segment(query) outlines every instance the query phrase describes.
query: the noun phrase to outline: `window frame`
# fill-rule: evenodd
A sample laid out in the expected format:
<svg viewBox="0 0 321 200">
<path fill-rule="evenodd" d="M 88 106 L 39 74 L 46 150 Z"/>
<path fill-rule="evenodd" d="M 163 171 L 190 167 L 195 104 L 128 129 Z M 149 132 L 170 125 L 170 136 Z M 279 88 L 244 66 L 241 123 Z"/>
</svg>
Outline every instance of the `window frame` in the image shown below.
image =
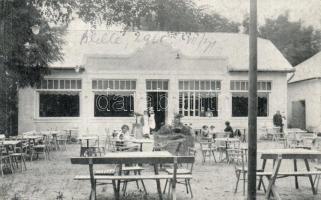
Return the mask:
<svg viewBox="0 0 321 200">
<path fill-rule="evenodd" d="M 95 108 L 93 108 L 93 117 L 96 119 L 110 119 L 121 118 L 121 119 L 134 117 L 135 109 L 135 105 L 137 85 L 137 80 L 135 79 L 120 79 L 110 78 L 112 79 L 104 78 L 98 78 L 96 79 L 91 79 L 91 89 L 93 96 L 92 100 L 93 100 L 95 105 L 96 100 L 95 97 L 97 94 L 104 95 L 108 95 L 109 92 L 114 94 L 118 92 L 123 93 L 121 92 L 125 92 L 132 93 L 133 99 L 133 108 L 132 113 L 128 116 L 95 116 Z M 105 84 L 106 80 L 108 83 L 108 87 L 112 81 L 113 84 L 113 88 L 107 87 L 106 89 Z M 102 81 L 102 86 L 100 89 L 99 86 L 99 81 Z M 126 85 L 126 84 L 129 80 L 130 85 L 128 89 Z M 94 88 L 94 84 L 95 80 L 98 86 Z M 124 83 L 124 87 L 123 89 L 121 85 L 123 83 Z M 118 84 L 115 83 L 118 82 Z"/>
<path fill-rule="evenodd" d="M 231 117 L 235 119 L 241 119 L 248 118 L 248 114 L 247 116 L 233 116 L 233 94 L 237 93 L 241 93 L 248 94 L 249 84 L 248 85 L 248 80 L 230 80 L 230 90 L 231 98 L 230 102 L 231 108 Z M 259 118 L 269 118 L 270 116 L 270 95 L 272 91 L 273 85 L 273 81 L 271 80 L 258 80 L 257 83 L 257 93 L 260 94 L 266 94 L 267 96 L 267 116 L 256 116 Z M 240 88 L 239 90 L 235 89 L 236 87 L 236 82 L 240 82 Z M 266 89 L 264 90 L 260 88 L 263 82 L 264 83 L 266 84 Z M 245 83 L 245 89 L 242 89 L 242 83 Z M 232 86 L 232 82 L 234 82 L 235 86 L 233 90 Z M 270 88 L 268 88 L 268 85 L 270 85 Z"/>
<path fill-rule="evenodd" d="M 202 93 L 206 93 L 206 94 L 216 98 L 216 111 L 217 115 L 215 116 L 211 116 L 211 118 L 218 118 L 220 117 L 219 108 L 219 94 L 221 93 L 221 89 L 222 81 L 217 79 L 216 80 L 206 79 L 182 79 L 178 80 L 178 113 L 182 114 L 184 117 L 189 118 L 205 119 L 209 117 L 205 116 L 201 116 L 201 97 Z M 185 107 L 185 96 L 186 92 L 188 97 L 187 104 L 187 109 L 183 108 Z M 215 83 L 214 86 L 218 86 L 212 90 L 213 83 Z M 197 106 L 196 107 L 196 103 L 197 99 L 199 101 Z M 190 82 L 193 82 L 193 87 L 191 86 Z M 196 94 L 198 94 L 198 98 L 196 98 Z M 185 115 L 185 112 L 189 113 L 187 114 L 189 115 Z M 193 97 L 192 101 L 191 102 L 191 97 Z M 193 116 L 191 116 L 191 113 L 193 113 Z M 198 116 L 196 116 L 196 113 L 198 113 Z M 192 111 L 191 108 L 191 103 L 192 105 Z M 182 101 L 182 106 L 181 104 Z"/>
<path fill-rule="evenodd" d="M 79 119 L 82 115 L 82 99 L 81 97 L 83 85 L 83 80 L 80 78 L 46 78 L 39 83 L 34 91 L 35 99 L 34 105 L 36 106 L 35 113 L 34 112 L 35 119 L 42 120 L 52 120 L 75 119 Z M 74 93 L 78 94 L 79 100 L 79 116 L 66 116 L 58 117 L 60 116 L 54 117 L 41 117 L 40 114 L 40 94 L 45 92 L 52 93 Z M 61 89 L 60 86 L 60 81 L 64 81 L 64 84 L 67 79 L 71 82 L 71 80 L 75 80 L 76 82 L 76 88 L 74 89 L 66 89 L 68 88 Z M 41 83 L 45 80 L 47 81 L 47 84 L 49 80 L 54 82 L 56 79 L 58 82 L 58 88 L 49 89 L 41 88 Z M 79 81 L 80 83 L 80 87 L 78 87 Z"/>
</svg>

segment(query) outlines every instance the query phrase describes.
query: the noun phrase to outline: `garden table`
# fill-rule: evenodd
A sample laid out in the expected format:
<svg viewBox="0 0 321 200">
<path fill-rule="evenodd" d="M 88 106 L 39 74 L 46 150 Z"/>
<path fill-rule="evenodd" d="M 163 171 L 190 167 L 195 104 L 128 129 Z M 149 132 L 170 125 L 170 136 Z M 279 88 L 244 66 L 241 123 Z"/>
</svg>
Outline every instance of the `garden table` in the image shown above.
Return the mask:
<svg viewBox="0 0 321 200">
<path fill-rule="evenodd" d="M 106 159 L 110 159 L 111 161 L 124 159 L 131 159 L 137 160 L 134 158 L 145 159 L 153 159 L 157 160 L 159 158 L 164 158 L 175 157 L 170 152 L 166 151 L 152 151 L 150 152 L 122 152 L 106 153 L 103 157 Z M 162 200 L 162 191 L 160 181 L 159 179 L 156 179 L 157 190 L 159 195 L 159 198 Z M 154 171 L 155 175 L 159 174 L 158 165 L 156 164 L 154 164 Z M 117 191 L 119 192 L 120 184 L 121 181 L 117 181 L 116 190 Z M 116 162 L 112 164 L 119 164 L 120 169 L 121 169 L 122 163 Z M 117 200 L 117 196 L 119 196 L 119 194 L 115 194 Z M 121 173 L 121 170 L 118 172 Z"/>
<path fill-rule="evenodd" d="M 266 199 L 270 199 L 271 194 L 273 193 L 275 199 L 280 199 L 279 194 L 275 185 L 276 177 L 277 179 L 278 175 L 282 175 L 282 172 L 279 172 L 280 167 L 283 159 L 292 160 L 293 160 L 294 166 L 294 171 L 292 174 L 287 172 L 285 176 L 294 176 L 295 178 L 295 185 L 297 189 L 299 187 L 298 182 L 297 176 L 299 176 L 297 172 L 298 172 L 297 167 L 297 161 L 298 159 L 302 159 L 304 161 L 306 169 L 305 175 L 308 176 L 313 194 L 316 194 L 316 190 L 314 186 L 314 183 L 312 178 L 312 174 L 307 172 L 310 172 L 309 159 L 320 159 L 321 157 L 321 152 L 313 150 L 301 149 L 272 149 L 270 150 L 266 150 L 261 152 L 261 158 L 263 159 L 262 168 L 263 172 L 265 169 L 266 161 L 269 159 L 273 160 L 273 169 L 272 174 L 269 179 L 269 184 L 266 193 Z M 259 184 L 259 189 L 262 181 L 262 178 L 261 177 Z M 304 171 L 301 175 L 303 174 L 304 176 Z"/>
<path fill-rule="evenodd" d="M 224 142 L 225 144 L 225 149 L 224 149 L 226 156 L 225 158 L 228 163 L 229 158 L 228 160 L 228 153 L 227 149 L 229 148 L 229 143 L 234 143 L 239 142 L 241 141 L 237 138 L 231 138 L 226 137 L 222 138 L 215 138 L 215 142 Z"/>
<path fill-rule="evenodd" d="M 142 144 L 153 143 L 153 140 L 149 139 L 132 139 L 134 140 L 129 140 L 129 142 L 135 143 L 140 145 L 140 149 L 141 153 L 143 150 L 142 146 L 144 145 Z"/>
<path fill-rule="evenodd" d="M 84 154 L 86 150 L 90 149 L 90 145 L 89 144 L 90 140 L 98 140 L 98 136 L 83 136 L 79 138 L 79 140 L 84 141 L 85 139 L 86 143 L 86 147 L 81 146 L 80 152 L 80 156 L 84 156 L 82 155 Z"/>
<path fill-rule="evenodd" d="M 72 131 L 76 131 L 80 130 L 76 128 L 71 128 L 69 129 L 64 129 L 65 132 L 69 134 L 67 138 L 67 142 L 70 143 L 71 143 L 71 142 Z"/>
</svg>

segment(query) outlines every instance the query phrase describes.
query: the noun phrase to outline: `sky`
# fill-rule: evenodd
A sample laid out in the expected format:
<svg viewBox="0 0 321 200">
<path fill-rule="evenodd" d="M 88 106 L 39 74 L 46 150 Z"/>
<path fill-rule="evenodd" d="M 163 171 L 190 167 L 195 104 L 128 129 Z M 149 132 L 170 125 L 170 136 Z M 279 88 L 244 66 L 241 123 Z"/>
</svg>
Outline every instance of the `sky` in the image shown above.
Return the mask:
<svg viewBox="0 0 321 200">
<path fill-rule="evenodd" d="M 291 21 L 296 21 L 301 20 L 304 25 L 311 25 L 316 28 L 321 29 L 321 0 L 257 0 L 258 4 L 258 21 L 259 25 L 264 24 L 266 18 L 275 18 L 281 14 L 283 14 L 287 11 L 289 12 L 289 16 Z M 250 0 L 194 0 L 197 5 L 205 8 L 209 12 L 213 11 L 233 21 L 238 22 L 242 22 L 246 14 L 249 13 L 249 4 Z M 71 25 L 70 29 L 73 30 L 77 29 L 84 30 L 90 28 L 90 26 L 83 23 L 79 20 L 75 20 Z M 116 30 L 120 29 L 120 27 L 110 27 L 107 29 Z"/>
<path fill-rule="evenodd" d="M 321 0 L 257 0 L 258 14 L 258 24 L 264 24 L 266 18 L 275 18 L 279 15 L 285 13 L 288 9 L 289 13 L 290 20 L 295 21 L 301 20 L 306 25 L 311 25 L 317 28 L 321 29 Z M 249 13 L 249 4 L 250 0 L 194 0 L 198 6 L 203 6 L 210 11 L 214 11 L 226 17 L 231 20 L 238 22 L 242 22 L 246 13 Z"/>
</svg>

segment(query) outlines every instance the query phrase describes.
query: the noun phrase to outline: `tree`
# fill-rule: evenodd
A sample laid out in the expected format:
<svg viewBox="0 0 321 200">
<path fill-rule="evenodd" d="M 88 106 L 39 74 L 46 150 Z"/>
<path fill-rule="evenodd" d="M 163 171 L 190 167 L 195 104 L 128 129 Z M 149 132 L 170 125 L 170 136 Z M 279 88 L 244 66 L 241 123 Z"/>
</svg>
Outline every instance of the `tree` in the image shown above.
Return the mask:
<svg viewBox="0 0 321 200">
<path fill-rule="evenodd" d="M 294 66 L 304 61 L 312 56 L 321 50 L 321 35 L 320 30 L 316 30 L 311 26 L 304 26 L 302 21 L 297 21 L 293 22 L 289 21 L 289 17 L 287 12 L 279 16 L 275 19 L 266 19 L 265 24 L 259 27 L 258 33 L 260 37 L 267 39 L 273 42 L 274 44 L 288 60 L 293 66 Z M 245 29 L 245 33 L 248 33 L 248 17 L 242 22 Z"/>
</svg>

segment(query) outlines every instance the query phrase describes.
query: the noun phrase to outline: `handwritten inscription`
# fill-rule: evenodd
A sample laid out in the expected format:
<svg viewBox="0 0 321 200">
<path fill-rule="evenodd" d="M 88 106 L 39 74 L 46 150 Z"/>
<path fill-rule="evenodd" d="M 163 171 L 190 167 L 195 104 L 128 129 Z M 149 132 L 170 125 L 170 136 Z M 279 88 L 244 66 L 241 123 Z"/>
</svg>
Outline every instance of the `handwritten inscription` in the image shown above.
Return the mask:
<svg viewBox="0 0 321 200">
<path fill-rule="evenodd" d="M 216 41 L 207 37 L 205 33 L 183 33 L 171 32 L 165 33 L 135 32 L 136 33 L 130 32 L 118 32 L 104 31 L 86 30 L 82 35 L 80 41 L 80 45 L 93 44 L 118 45 L 124 45 L 124 48 L 126 48 L 130 42 L 139 43 L 146 43 L 144 44 L 153 43 L 162 43 L 167 42 L 165 43 L 173 44 L 177 42 L 181 42 L 185 45 L 192 47 L 204 53 L 212 49 L 215 45 Z"/>
</svg>

